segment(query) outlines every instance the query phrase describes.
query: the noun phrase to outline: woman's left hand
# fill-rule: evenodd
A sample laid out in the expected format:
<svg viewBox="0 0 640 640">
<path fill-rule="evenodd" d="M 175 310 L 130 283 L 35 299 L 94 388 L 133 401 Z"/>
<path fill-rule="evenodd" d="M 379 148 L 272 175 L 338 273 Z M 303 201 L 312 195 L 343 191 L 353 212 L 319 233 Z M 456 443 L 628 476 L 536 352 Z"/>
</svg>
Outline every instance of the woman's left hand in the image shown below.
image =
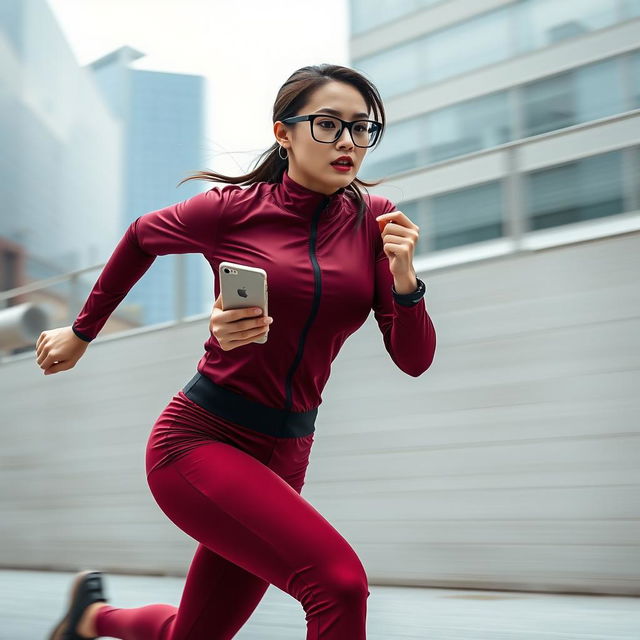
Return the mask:
<svg viewBox="0 0 640 640">
<path fill-rule="evenodd" d="M 413 258 L 419 237 L 419 227 L 415 224 L 401 211 L 393 211 L 376 217 L 382 235 L 384 252 L 388 257 L 391 274 L 397 279 L 413 276 L 415 272 L 413 265 Z"/>
</svg>

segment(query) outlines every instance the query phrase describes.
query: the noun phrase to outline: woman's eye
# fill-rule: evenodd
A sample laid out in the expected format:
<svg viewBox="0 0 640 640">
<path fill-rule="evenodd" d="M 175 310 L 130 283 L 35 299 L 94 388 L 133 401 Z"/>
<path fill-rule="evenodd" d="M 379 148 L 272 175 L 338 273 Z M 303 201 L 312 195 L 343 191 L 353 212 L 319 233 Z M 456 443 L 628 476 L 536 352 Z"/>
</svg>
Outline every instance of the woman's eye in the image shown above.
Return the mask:
<svg viewBox="0 0 640 640">
<path fill-rule="evenodd" d="M 335 127 L 335 123 L 332 121 L 320 121 L 320 124 L 321 126 L 328 125 L 328 127 L 323 127 L 326 128 L 330 128 Z"/>
</svg>

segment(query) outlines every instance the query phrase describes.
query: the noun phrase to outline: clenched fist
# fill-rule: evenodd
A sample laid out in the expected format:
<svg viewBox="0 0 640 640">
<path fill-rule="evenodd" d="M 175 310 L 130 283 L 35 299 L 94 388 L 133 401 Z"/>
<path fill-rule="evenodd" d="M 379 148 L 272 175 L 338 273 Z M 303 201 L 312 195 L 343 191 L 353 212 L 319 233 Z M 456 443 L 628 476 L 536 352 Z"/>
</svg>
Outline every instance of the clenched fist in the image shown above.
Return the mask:
<svg viewBox="0 0 640 640">
<path fill-rule="evenodd" d="M 71 326 L 41 332 L 36 344 L 37 363 L 44 371 L 44 376 L 73 368 L 82 356 L 90 343 L 81 339 L 73 332 Z"/>
</svg>

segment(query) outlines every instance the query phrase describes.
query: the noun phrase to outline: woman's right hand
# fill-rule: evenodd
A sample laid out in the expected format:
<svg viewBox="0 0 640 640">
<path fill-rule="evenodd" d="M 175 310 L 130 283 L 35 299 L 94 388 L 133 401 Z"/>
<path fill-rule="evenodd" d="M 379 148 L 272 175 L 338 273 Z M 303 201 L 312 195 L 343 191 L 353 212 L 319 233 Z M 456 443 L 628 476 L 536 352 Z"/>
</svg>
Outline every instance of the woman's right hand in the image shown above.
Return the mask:
<svg viewBox="0 0 640 640">
<path fill-rule="evenodd" d="M 258 313 L 254 313 L 254 307 L 242 309 L 222 310 L 221 293 L 214 303 L 209 325 L 209 331 L 217 340 L 223 350 L 228 351 L 241 346 L 252 343 L 256 338 L 268 332 L 272 317 L 264 316 L 261 308 Z"/>
<path fill-rule="evenodd" d="M 42 332 L 36 343 L 37 364 L 44 370 L 44 376 L 73 368 L 83 355 L 90 343 L 79 338 L 73 331 L 71 326 L 67 326 Z"/>
</svg>

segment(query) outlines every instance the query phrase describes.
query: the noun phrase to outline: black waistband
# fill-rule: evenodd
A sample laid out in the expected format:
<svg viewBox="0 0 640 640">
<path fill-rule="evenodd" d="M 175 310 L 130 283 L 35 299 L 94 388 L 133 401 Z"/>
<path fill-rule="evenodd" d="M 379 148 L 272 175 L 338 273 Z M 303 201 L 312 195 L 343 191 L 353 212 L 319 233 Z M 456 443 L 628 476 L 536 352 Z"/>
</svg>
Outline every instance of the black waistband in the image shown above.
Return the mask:
<svg viewBox="0 0 640 640">
<path fill-rule="evenodd" d="M 195 376 L 188 382 L 182 390 L 186 396 L 209 412 L 256 431 L 281 438 L 305 436 L 315 431 L 315 419 L 318 411 L 318 407 L 304 412 L 296 412 L 270 407 L 255 401 L 217 384 L 209 378 L 197 372 Z"/>
</svg>

